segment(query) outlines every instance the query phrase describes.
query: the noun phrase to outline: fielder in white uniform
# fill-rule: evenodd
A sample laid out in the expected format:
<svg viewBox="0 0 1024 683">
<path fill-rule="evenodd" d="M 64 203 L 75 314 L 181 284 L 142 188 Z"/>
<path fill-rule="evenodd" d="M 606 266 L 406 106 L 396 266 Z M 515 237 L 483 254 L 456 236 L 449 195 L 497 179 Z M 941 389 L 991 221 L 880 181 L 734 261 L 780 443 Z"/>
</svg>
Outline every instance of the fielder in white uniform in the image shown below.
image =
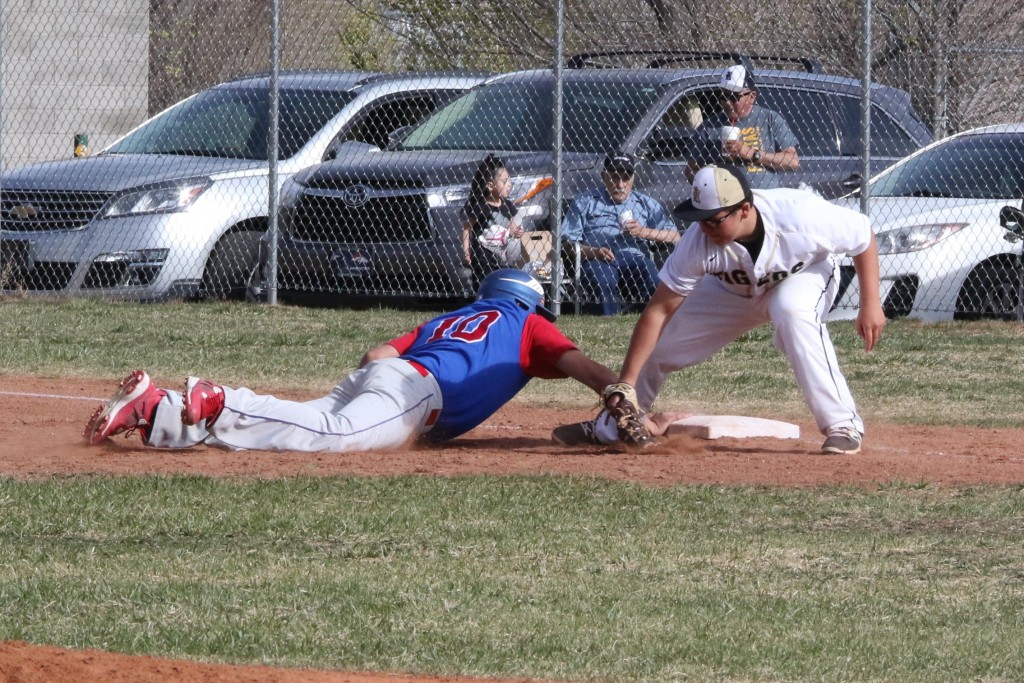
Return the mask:
<svg viewBox="0 0 1024 683">
<path fill-rule="evenodd" d="M 805 191 L 789 189 L 751 190 L 741 171 L 711 166 L 701 169 L 694 178 L 692 198 L 676 208 L 676 215 L 692 223 L 660 272 L 661 283 L 636 324 L 619 380 L 635 385 L 642 410 L 649 410 L 668 373 L 700 363 L 749 330 L 769 322 L 775 327 L 774 343 L 786 356 L 820 431 L 827 436 L 822 448 L 824 453 L 851 454 L 859 452 L 865 427 L 843 376 L 825 322 L 838 288 L 838 253 L 852 256 L 860 285 L 860 310 L 855 324 L 868 352 L 876 346 L 886 321 L 879 296 L 877 245 L 867 217 Z M 615 439 L 606 422 L 598 420 L 598 439 L 606 443 Z"/>
</svg>

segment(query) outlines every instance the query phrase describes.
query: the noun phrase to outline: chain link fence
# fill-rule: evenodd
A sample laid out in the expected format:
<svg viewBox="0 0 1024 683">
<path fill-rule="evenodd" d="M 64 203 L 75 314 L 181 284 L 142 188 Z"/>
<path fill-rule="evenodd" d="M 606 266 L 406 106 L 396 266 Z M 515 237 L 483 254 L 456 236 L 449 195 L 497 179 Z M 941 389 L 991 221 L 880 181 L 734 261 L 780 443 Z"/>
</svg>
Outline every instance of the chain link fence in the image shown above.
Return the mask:
<svg viewBox="0 0 1024 683">
<path fill-rule="evenodd" d="M 1021 245 L 1024 217 L 1024 126 L 1020 126 L 1024 62 L 1018 46 L 1024 0 L 799 3 L 787 0 L 704 3 L 656 0 L 544 3 L 318 0 L 2 0 L 0 35 L 0 286 L 4 291 L 141 299 L 242 297 L 335 303 L 405 299 L 443 301 L 471 296 L 480 277 L 501 264 L 525 268 L 546 282 L 559 308 L 607 314 L 643 306 L 680 229 L 671 210 L 689 196 L 688 168 L 722 158 L 722 133 L 738 138 L 731 162 L 743 167 L 756 186 L 804 187 L 870 215 L 880 240 L 884 306 L 889 316 L 1020 318 L 1023 311 Z M 847 262 L 836 316 L 853 314 L 858 286 Z M 742 65 L 754 78 L 727 94 L 720 81 L 732 65 Z"/>
</svg>

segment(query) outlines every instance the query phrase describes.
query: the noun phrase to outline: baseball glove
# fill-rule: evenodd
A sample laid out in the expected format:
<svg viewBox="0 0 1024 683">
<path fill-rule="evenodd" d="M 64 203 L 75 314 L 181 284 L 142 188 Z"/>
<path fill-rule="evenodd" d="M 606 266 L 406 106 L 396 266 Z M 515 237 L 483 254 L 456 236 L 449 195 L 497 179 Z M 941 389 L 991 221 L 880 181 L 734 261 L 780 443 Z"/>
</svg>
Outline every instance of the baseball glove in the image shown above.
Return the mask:
<svg viewBox="0 0 1024 683">
<path fill-rule="evenodd" d="M 640 410 L 635 388 L 628 384 L 620 382 L 606 386 L 602 392 L 602 400 L 610 415 L 615 422 L 619 440 L 626 445 L 642 448 L 653 446 L 656 442 L 654 438 L 644 424 L 644 413 Z"/>
</svg>

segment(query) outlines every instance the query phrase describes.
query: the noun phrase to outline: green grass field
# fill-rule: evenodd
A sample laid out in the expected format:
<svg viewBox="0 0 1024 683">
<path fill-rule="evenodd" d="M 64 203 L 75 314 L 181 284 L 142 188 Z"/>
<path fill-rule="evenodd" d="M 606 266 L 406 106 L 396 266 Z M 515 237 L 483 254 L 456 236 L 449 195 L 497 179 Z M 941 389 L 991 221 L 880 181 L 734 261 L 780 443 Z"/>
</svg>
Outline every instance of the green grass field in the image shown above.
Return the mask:
<svg viewBox="0 0 1024 683">
<path fill-rule="evenodd" d="M 1024 623 L 1024 486 L 941 488 L 919 482 L 889 484 L 872 490 L 832 487 L 797 489 L 680 486 L 660 488 L 566 477 L 231 479 L 96 476 L 26 482 L 0 478 L 0 638 L 221 662 L 267 663 L 287 666 L 600 681 L 1024 681 L 1020 644 Z M 223 305 L 146 306 L 77 301 L 57 305 L 19 300 L 0 301 L 0 373 L 112 378 L 138 365 L 168 378 L 198 372 L 224 381 L 283 388 L 326 387 L 353 368 L 365 349 L 418 323 L 424 312 L 316 310 Z M 878 352 L 864 354 L 850 322 L 830 325 L 849 381 L 868 418 L 908 423 L 1020 426 L 1021 326 L 1009 324 L 922 325 L 902 320 L 891 324 Z M 768 331 L 756 331 L 704 366 L 672 379 L 664 400 L 774 417 L 806 417 L 785 360 L 771 348 Z M 617 369 L 635 318 L 597 319 L 566 316 L 561 326 L 587 352 Z M 592 396 L 566 382 L 533 383 L 523 394 L 527 401 L 590 406 Z"/>
<path fill-rule="evenodd" d="M 31 300 L 0 300 L 0 373 L 118 378 L 138 366 L 155 376 L 177 378 L 196 373 L 229 384 L 285 389 L 304 388 L 326 389 L 355 368 L 364 351 L 410 329 L 431 314 L 425 312 L 385 310 L 360 311 L 222 304 L 196 305 L 179 304 L 151 305 L 74 300 L 59 305 Z M 847 378 L 865 418 L 900 423 L 1024 426 L 1020 402 L 1024 389 L 1024 326 L 1012 323 L 952 323 L 928 325 L 903 320 L 889 323 L 878 350 L 865 354 L 852 322 L 835 322 L 829 326 Z M 784 419 L 809 416 L 785 358 L 772 347 L 770 329 L 760 328 L 733 343 L 707 363 L 670 377 L 658 403 Z M 617 371 L 624 356 L 636 315 L 605 318 L 565 315 L 559 325 L 586 353 Z M 533 382 L 520 395 L 535 404 L 593 405 L 593 393 L 572 381 Z"/>
</svg>

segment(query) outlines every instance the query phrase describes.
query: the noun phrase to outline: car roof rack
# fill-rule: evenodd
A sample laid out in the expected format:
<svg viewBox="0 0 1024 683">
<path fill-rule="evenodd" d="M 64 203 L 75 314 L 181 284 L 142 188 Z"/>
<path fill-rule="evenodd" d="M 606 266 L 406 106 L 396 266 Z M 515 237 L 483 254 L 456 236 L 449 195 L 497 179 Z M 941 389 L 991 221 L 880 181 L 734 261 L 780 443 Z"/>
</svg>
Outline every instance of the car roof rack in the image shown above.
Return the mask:
<svg viewBox="0 0 1024 683">
<path fill-rule="evenodd" d="M 622 49 L 579 53 L 571 57 L 566 63 L 566 68 L 574 69 L 587 68 L 624 68 L 623 59 L 633 58 L 632 68 L 668 68 L 683 65 L 714 68 L 728 64 L 740 64 L 753 71 L 755 67 L 766 68 L 791 68 L 796 67 L 809 73 L 823 73 L 824 71 L 819 61 L 810 58 L 775 55 L 761 55 L 730 51 L 637 49 Z"/>
<path fill-rule="evenodd" d="M 438 80 L 464 78 L 476 78 L 485 79 L 497 75 L 494 71 L 472 70 L 452 70 L 448 71 L 435 70 L 431 71 L 414 71 L 374 73 L 359 81 L 358 85 L 362 86 L 376 82 L 398 79 L 434 79 Z"/>
<path fill-rule="evenodd" d="M 364 78 L 379 75 L 379 72 L 360 70 L 347 70 L 320 68 L 296 68 L 279 70 L 279 76 L 285 77 L 294 76 L 311 76 L 354 75 L 360 75 Z M 225 80 L 216 82 L 217 85 L 252 79 L 268 78 L 272 75 L 271 71 L 262 70 L 251 72 L 243 72 L 235 74 Z"/>
</svg>

